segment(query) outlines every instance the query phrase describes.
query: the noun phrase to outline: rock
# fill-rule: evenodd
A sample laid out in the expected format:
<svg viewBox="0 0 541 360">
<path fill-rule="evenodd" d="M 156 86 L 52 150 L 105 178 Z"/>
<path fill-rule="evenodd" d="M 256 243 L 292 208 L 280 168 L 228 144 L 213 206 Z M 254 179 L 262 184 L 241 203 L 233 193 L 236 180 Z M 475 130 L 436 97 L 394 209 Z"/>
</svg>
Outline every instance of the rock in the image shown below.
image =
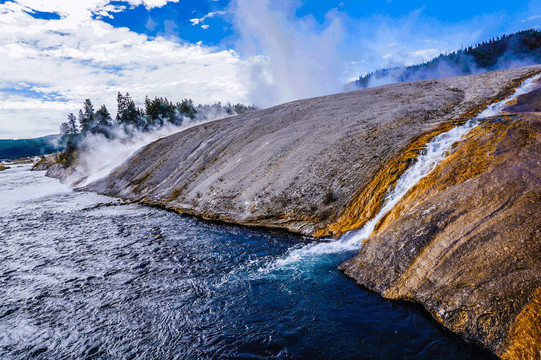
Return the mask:
<svg viewBox="0 0 541 360">
<path fill-rule="evenodd" d="M 376 232 L 366 240 L 358 256 L 341 265 L 340 269 L 360 284 L 390 299 L 405 300 L 421 304 L 444 326 L 470 340 L 482 345 L 504 359 L 533 359 L 541 357 L 541 117 L 533 115 L 517 115 L 493 119 L 474 129 L 434 171 L 414 186 L 379 224 Z"/>
<path fill-rule="evenodd" d="M 34 171 L 44 171 L 49 169 L 50 167 L 58 162 L 57 158 L 58 154 L 56 152 L 55 154 L 51 154 L 44 156 L 40 157 L 42 158 L 34 164 L 31 170 Z M 53 177 L 55 176 L 50 176 Z"/>
<path fill-rule="evenodd" d="M 384 195 L 414 159 L 424 144 L 437 134 L 471 117 L 489 103 L 499 100 L 524 79 L 541 71 L 540 66 L 469 76 L 400 84 L 298 101 L 198 126 L 159 140 L 147 146 L 107 177 L 82 189 L 154 205 L 201 217 L 247 225 L 277 227 L 312 236 L 336 236 L 363 225 L 379 208 Z M 534 111 L 529 114 L 511 114 L 493 119 L 474 129 L 431 174 L 414 186 L 380 223 L 355 258 L 341 265 L 340 269 L 360 284 L 386 297 L 420 303 L 445 327 L 507 359 L 538 358 L 541 345 L 541 154 L 541 119 Z"/>
<path fill-rule="evenodd" d="M 537 112 L 541 112 L 541 84 L 538 84 L 536 88 L 532 91 L 526 94 L 520 96 L 516 99 L 515 103 L 511 105 L 504 109 L 504 111 L 512 113 Z"/>
<path fill-rule="evenodd" d="M 58 162 L 55 161 L 55 162 L 48 164 L 46 170 L 47 170 L 46 175 L 47 176 L 61 180 L 63 183 L 70 176 L 75 169 L 75 167 L 70 167 L 66 168 L 62 163 Z"/>
<path fill-rule="evenodd" d="M 399 84 L 298 101 L 213 122 L 183 131 L 152 143 L 107 178 L 90 185 L 86 189 L 108 195 L 131 199 L 206 218 L 246 225 L 277 227 L 303 234 L 320 237 L 339 234 L 361 225 L 371 212 L 363 214 L 364 204 L 359 198 L 368 199 L 370 209 L 376 209 L 387 189 L 400 175 L 415 156 L 421 145 L 437 133 L 453 125 L 452 121 L 471 116 L 490 102 L 505 94 L 523 78 L 539 71 L 539 66 L 469 76 Z M 378 173 L 383 175 L 373 184 Z"/>
</svg>

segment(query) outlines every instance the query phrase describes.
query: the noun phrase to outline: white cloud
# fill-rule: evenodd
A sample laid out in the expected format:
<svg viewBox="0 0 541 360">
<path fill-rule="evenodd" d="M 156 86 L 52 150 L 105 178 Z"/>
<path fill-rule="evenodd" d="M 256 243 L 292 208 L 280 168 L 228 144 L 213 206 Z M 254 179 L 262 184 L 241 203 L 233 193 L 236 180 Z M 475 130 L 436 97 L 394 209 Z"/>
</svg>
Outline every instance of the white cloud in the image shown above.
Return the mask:
<svg viewBox="0 0 541 360">
<path fill-rule="evenodd" d="M 106 5 L 94 11 L 93 13 L 101 17 L 114 18 L 113 14 L 121 12 L 125 10 L 127 6 L 115 5 Z"/>
<path fill-rule="evenodd" d="M 10 0 L 27 9 L 48 12 L 54 12 L 70 18 L 75 22 L 87 19 L 94 13 L 106 17 L 110 17 L 112 13 L 122 11 L 125 6 L 119 5 L 110 5 L 111 0 L 86 0 L 82 1 L 64 0 Z M 133 6 L 143 5 L 148 9 L 156 7 L 161 7 L 170 2 L 176 3 L 180 0 L 123 0 Z"/>
<path fill-rule="evenodd" d="M 148 9 L 150 9 L 156 7 L 162 7 L 168 3 L 170 2 L 177 3 L 180 1 L 178 0 L 124 0 L 134 6 L 143 5 Z"/>
<path fill-rule="evenodd" d="M 194 26 L 201 24 L 202 29 L 208 29 L 210 25 L 204 23 L 205 20 L 211 18 L 218 16 L 224 15 L 226 11 L 214 11 L 216 12 L 211 12 L 200 18 L 193 18 L 189 20 L 193 26 Z"/>
<path fill-rule="evenodd" d="M 210 103 L 218 101 L 248 102 L 247 89 L 239 80 L 241 72 L 251 65 L 250 59 L 242 60 L 235 51 L 222 51 L 197 44 L 182 44 L 159 37 L 152 39 L 130 31 L 126 28 L 116 28 L 99 20 L 92 19 L 91 12 L 100 10 L 110 11 L 105 2 L 99 0 L 87 1 L 84 7 L 77 2 L 65 2 L 63 7 L 59 1 L 48 0 L 43 2 L 29 0 L 22 4 L 10 2 L 0 5 L 0 81 L 0 85 L 4 90 L 0 95 L 0 138 L 35 136 L 58 132 L 58 127 L 66 118 L 67 113 L 78 111 L 84 99 L 90 98 L 96 107 L 105 103 L 111 112 L 115 113 L 117 91 L 129 92 L 136 101 L 142 102 L 147 94 L 151 96 L 165 96 L 173 101 L 191 97 L 196 103 Z M 30 4 L 34 10 L 62 13 L 62 19 L 49 21 L 36 19 L 23 11 L 28 11 Z M 36 98 L 5 90 L 17 87 L 43 96 Z M 146 2 L 147 5 L 159 6 L 163 1 Z"/>
<path fill-rule="evenodd" d="M 440 50 L 435 48 L 430 48 L 432 49 L 425 49 L 414 51 L 411 52 L 412 55 L 416 57 L 432 57 L 436 56 L 442 52 Z"/>
<path fill-rule="evenodd" d="M 520 20 L 520 22 L 529 22 L 537 19 L 541 19 L 541 15 L 533 15 L 535 16 L 530 16 L 530 17 L 526 19 Z"/>
<path fill-rule="evenodd" d="M 302 1 L 276 2 L 269 0 L 233 0 L 229 11 L 234 19 L 238 51 L 226 51 L 205 47 L 201 42 L 190 44 L 179 41 L 177 25 L 172 21 L 164 22 L 168 38 L 158 37 L 153 40 L 124 28 L 115 28 L 93 17 L 110 17 L 122 10 L 122 6 L 114 6 L 107 0 L 18 0 L 0 4 L 0 87 L 5 90 L 0 92 L 0 138 L 55 133 L 68 112 L 77 112 L 85 98 L 90 98 L 97 107 L 104 102 L 112 113 L 116 110 L 116 91 L 129 92 L 136 101 L 143 101 L 145 94 L 169 97 L 173 100 L 188 97 L 202 103 L 221 101 L 252 103 L 262 106 L 341 91 L 343 82 L 377 69 L 418 63 L 446 51 L 452 51 L 501 34 L 503 28 L 507 33 L 521 30 L 520 19 L 528 19 L 532 27 L 538 20 L 539 0 L 530 0 L 527 10 L 509 17 L 488 14 L 453 24 L 423 17 L 421 9 L 397 18 L 374 15 L 359 19 L 351 19 L 344 11 L 330 10 L 322 23 L 310 16 L 297 17 L 296 9 Z M 26 13 L 33 10 L 58 13 L 62 19 L 49 21 L 36 19 Z M 168 0 L 127 0 L 129 6 L 143 5 L 148 8 L 164 6 Z M 212 12 L 202 17 L 189 20 L 193 25 L 208 29 L 209 25 L 204 22 L 225 12 Z M 158 25 L 149 18 L 145 26 L 152 30 Z M 18 86 L 20 91 L 5 92 Z"/>
</svg>

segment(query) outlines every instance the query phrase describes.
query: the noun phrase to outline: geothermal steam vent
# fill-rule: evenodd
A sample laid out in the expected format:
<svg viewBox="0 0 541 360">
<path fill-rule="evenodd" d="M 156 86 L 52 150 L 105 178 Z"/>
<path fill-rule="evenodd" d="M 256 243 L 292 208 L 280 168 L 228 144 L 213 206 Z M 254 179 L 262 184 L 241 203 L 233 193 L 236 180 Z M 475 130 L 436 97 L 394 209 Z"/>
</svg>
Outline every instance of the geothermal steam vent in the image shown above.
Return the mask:
<svg viewBox="0 0 541 360">
<path fill-rule="evenodd" d="M 392 191 L 399 191 L 402 176 L 422 162 L 420 156 L 439 153 L 440 157 L 424 169 L 376 222 L 364 240 L 353 242 L 361 252 L 356 257 L 341 265 L 341 269 L 360 284 L 389 298 L 411 301 L 422 305 L 445 327 L 505 358 L 538 356 L 541 337 L 539 330 L 541 274 L 540 262 L 541 226 L 541 121 L 537 109 L 535 82 L 526 80 L 541 72 L 541 67 L 528 67 L 469 76 L 399 84 L 298 101 L 197 126 L 159 140 L 147 146 L 105 178 L 89 185 L 84 189 L 164 207 L 187 214 L 244 225 L 280 228 L 315 237 L 337 237 L 348 231 L 361 228 L 377 215 Z M 352 250 L 348 245 L 335 247 L 333 251 Z M 526 89 L 531 95 L 515 97 Z M 440 150 L 429 148 L 435 144 L 442 144 Z M 509 104 L 508 112 L 498 111 Z M 517 92 L 512 103 L 505 103 Z"/>
</svg>

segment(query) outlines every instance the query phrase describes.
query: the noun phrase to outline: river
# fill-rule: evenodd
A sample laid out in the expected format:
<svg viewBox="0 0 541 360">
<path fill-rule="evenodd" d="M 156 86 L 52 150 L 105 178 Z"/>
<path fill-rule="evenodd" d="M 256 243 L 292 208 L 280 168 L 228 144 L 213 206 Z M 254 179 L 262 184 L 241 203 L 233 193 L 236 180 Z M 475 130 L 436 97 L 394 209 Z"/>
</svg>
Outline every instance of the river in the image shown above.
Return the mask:
<svg viewBox="0 0 541 360">
<path fill-rule="evenodd" d="M 89 193 L 74 192 L 69 187 L 23 166 L 0 172 L 0 355 L 1 359 L 300 359 L 488 359 L 487 354 L 448 333 L 417 309 L 388 301 L 359 287 L 336 269 L 339 263 L 353 256 L 354 252 L 327 254 L 295 262 L 283 261 L 294 250 L 313 240 L 281 232 L 258 230 L 205 222 L 159 209 L 124 203 L 120 200 Z"/>
</svg>

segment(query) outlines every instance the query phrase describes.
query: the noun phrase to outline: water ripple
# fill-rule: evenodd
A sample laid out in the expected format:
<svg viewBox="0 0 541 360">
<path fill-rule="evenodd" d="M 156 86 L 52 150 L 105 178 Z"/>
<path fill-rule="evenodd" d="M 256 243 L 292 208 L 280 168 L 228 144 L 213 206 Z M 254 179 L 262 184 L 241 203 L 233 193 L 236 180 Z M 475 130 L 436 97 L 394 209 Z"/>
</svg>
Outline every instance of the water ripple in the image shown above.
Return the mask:
<svg viewBox="0 0 541 360">
<path fill-rule="evenodd" d="M 457 359 L 486 358 L 485 354 L 450 337 L 417 311 L 391 303 L 361 289 L 335 269 L 344 258 L 323 257 L 317 261 L 282 268 L 269 266 L 295 246 L 309 240 L 277 232 L 264 232 L 202 222 L 157 209 L 144 207 L 93 194 L 72 192 L 40 174 L 23 169 L 2 171 L 0 179 L 2 193 L 10 194 L 9 206 L 4 203 L 0 211 L 0 359 L 290 359 L 357 359 L 430 359 L 434 358 Z"/>
</svg>

